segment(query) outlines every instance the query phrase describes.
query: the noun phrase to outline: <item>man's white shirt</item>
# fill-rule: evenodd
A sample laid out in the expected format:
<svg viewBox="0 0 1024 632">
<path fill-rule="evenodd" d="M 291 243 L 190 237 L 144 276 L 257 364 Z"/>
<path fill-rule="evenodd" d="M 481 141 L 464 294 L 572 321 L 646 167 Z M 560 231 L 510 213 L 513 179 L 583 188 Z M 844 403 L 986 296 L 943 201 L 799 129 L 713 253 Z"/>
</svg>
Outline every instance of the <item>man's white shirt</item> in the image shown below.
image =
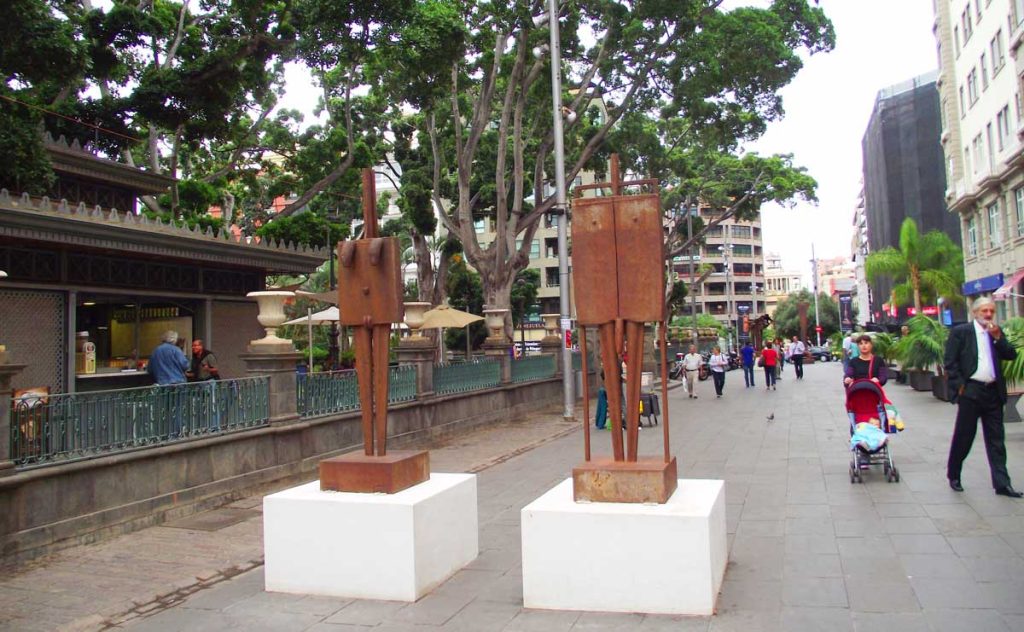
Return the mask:
<svg viewBox="0 0 1024 632">
<path fill-rule="evenodd" d="M 978 364 L 977 369 L 970 379 L 985 383 L 991 383 L 995 381 L 996 377 L 993 360 L 991 340 L 989 333 L 977 320 L 974 320 L 974 330 L 976 335 L 976 339 L 978 354 Z"/>
<path fill-rule="evenodd" d="M 690 353 L 685 355 L 683 359 L 684 369 L 688 371 L 693 371 L 698 370 L 703 362 L 702 356 L 696 353 Z"/>
</svg>

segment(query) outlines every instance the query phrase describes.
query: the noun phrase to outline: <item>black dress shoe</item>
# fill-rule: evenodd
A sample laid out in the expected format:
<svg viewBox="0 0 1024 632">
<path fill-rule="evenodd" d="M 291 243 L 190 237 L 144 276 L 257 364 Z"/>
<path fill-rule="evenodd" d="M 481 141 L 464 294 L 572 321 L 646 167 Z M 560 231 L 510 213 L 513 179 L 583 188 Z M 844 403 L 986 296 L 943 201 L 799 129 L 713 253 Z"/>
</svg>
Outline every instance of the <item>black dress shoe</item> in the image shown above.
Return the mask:
<svg viewBox="0 0 1024 632">
<path fill-rule="evenodd" d="M 950 479 L 949 484 L 951 489 L 957 492 L 963 492 L 964 490 L 959 479 Z"/>
<path fill-rule="evenodd" d="M 996 489 L 995 492 L 997 495 L 1001 495 L 1013 498 L 1020 498 L 1024 497 L 1024 493 L 1019 492 L 1015 490 L 1012 487 L 1008 486 L 1007 487 Z"/>
</svg>

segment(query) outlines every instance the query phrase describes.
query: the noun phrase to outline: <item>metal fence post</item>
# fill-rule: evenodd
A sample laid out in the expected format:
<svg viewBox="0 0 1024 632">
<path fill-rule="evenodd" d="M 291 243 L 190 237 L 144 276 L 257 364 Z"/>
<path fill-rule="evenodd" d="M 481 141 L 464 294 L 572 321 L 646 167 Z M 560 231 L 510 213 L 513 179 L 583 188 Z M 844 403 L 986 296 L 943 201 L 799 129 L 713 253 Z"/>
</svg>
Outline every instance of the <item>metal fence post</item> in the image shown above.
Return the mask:
<svg viewBox="0 0 1024 632">
<path fill-rule="evenodd" d="M 11 452 L 12 433 L 11 428 L 11 399 L 12 389 L 11 382 L 14 376 L 24 369 L 26 365 L 0 364 L 0 476 L 13 474 L 15 470 Z"/>
<path fill-rule="evenodd" d="M 483 345 L 483 347 L 486 357 L 495 359 L 500 362 L 501 370 L 501 384 L 508 384 L 512 382 L 511 354 L 512 344 L 501 339 L 497 339 L 488 337 Z"/>
<path fill-rule="evenodd" d="M 297 380 L 296 365 L 302 358 L 302 354 L 295 351 L 265 351 L 254 345 L 250 345 L 248 353 L 239 354 L 239 358 L 245 362 L 247 374 L 251 376 L 265 375 L 269 377 L 269 393 L 268 398 L 270 423 L 275 424 L 288 423 L 299 419 L 297 399 Z"/>
</svg>

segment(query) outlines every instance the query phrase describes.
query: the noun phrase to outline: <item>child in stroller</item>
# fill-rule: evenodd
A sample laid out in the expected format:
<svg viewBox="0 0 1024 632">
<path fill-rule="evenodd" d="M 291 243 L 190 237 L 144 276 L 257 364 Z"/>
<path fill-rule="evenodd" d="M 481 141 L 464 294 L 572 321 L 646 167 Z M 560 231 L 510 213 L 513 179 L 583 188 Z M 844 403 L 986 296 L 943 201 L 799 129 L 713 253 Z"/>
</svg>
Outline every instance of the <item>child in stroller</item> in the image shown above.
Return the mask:
<svg viewBox="0 0 1024 632">
<path fill-rule="evenodd" d="M 865 379 L 856 379 L 848 385 L 846 393 L 846 408 L 849 418 L 851 442 L 850 479 L 851 483 L 863 482 L 862 470 L 867 470 L 873 465 L 882 465 L 888 482 L 898 482 L 900 478 L 899 472 L 893 463 L 888 439 L 888 435 L 895 433 L 897 429 L 890 419 L 886 409 L 886 398 L 880 385 L 873 380 Z"/>
</svg>

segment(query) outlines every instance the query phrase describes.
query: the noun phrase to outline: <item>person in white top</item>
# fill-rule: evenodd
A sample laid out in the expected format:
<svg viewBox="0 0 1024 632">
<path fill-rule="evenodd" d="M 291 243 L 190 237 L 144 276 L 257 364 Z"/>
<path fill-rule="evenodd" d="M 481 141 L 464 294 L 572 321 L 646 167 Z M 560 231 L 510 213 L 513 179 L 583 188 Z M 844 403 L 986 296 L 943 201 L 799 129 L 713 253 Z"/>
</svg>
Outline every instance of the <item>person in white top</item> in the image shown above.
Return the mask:
<svg viewBox="0 0 1024 632">
<path fill-rule="evenodd" d="M 728 366 L 728 357 L 722 353 L 719 347 L 714 347 L 713 352 L 708 362 L 713 380 L 717 398 L 721 398 L 723 392 L 725 380 L 725 372 Z"/>
<path fill-rule="evenodd" d="M 687 354 L 683 357 L 683 365 L 689 397 L 690 398 L 697 398 L 695 391 L 699 369 L 703 364 L 703 357 L 697 353 L 697 349 L 695 345 L 691 345 Z"/>
<path fill-rule="evenodd" d="M 994 320 L 997 305 L 991 298 L 981 297 L 974 302 L 972 308 L 974 319 L 971 323 L 956 326 L 951 331 L 945 348 L 944 365 L 953 402 L 958 404 L 958 408 L 947 466 L 947 478 L 953 491 L 962 492 L 961 475 L 963 462 L 968 455 L 976 435 L 979 417 L 981 422 L 992 484 L 996 494 L 1020 499 L 1024 494 L 1013 489 L 1006 465 L 1005 432 L 1003 422 L 1003 408 L 1007 400 L 1006 384 L 1002 372 L 1001 362 L 1016 359 L 1017 353 Z"/>
<path fill-rule="evenodd" d="M 794 367 L 797 380 L 803 380 L 803 367 L 804 355 L 806 351 L 806 348 L 803 342 L 799 340 L 797 336 L 793 336 L 792 343 L 790 349 L 790 360 Z"/>
</svg>

